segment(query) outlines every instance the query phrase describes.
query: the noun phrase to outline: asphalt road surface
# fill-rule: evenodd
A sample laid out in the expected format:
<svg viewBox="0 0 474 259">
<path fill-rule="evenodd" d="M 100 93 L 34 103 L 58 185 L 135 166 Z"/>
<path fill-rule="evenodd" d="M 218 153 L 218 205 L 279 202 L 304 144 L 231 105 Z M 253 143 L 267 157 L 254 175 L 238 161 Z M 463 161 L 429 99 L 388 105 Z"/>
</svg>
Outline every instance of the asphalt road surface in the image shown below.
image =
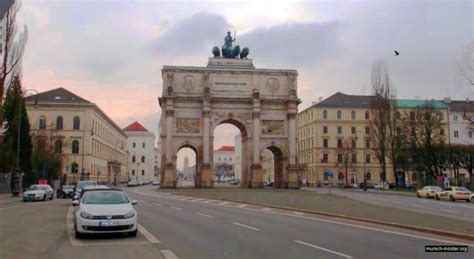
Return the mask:
<svg viewBox="0 0 474 259">
<path fill-rule="evenodd" d="M 165 193 L 154 192 L 151 187 L 144 187 L 127 189 L 128 194 L 139 201 L 137 207 L 140 223 L 162 242 L 162 248 L 171 251 L 179 258 L 427 258 L 443 258 L 455 256 L 459 258 L 474 258 L 474 243 L 466 241 L 457 241 L 442 237 L 364 224 L 357 222 L 341 221 L 294 212 L 207 199 L 175 196 Z M 425 253 L 425 245 L 450 245 L 462 243 L 470 245 L 468 253 L 449 254 L 445 253 Z"/>
<path fill-rule="evenodd" d="M 468 203 L 464 201 L 459 201 L 453 202 L 446 200 L 439 200 L 423 198 L 417 198 L 414 193 L 413 196 L 379 194 L 367 192 L 354 191 L 337 189 L 338 188 L 332 188 L 330 193 L 341 196 L 345 196 L 349 198 L 374 204 L 374 205 L 387 206 L 407 210 L 421 212 L 429 214 L 439 215 L 456 219 L 460 219 L 468 221 L 474 221 L 474 203 Z M 325 193 L 329 193 L 329 188 L 318 188 L 316 192 Z"/>
</svg>

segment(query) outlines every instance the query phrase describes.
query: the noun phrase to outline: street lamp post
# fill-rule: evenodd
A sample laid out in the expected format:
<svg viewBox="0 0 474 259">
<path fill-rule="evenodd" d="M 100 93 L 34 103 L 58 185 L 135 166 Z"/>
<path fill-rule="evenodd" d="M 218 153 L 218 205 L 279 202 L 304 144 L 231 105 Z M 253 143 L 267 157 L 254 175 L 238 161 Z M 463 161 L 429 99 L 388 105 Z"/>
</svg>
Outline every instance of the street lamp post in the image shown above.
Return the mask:
<svg viewBox="0 0 474 259">
<path fill-rule="evenodd" d="M 82 137 L 82 150 L 81 167 L 81 174 L 80 178 L 82 182 L 84 179 L 85 174 L 84 171 L 84 158 L 85 154 L 84 150 L 85 134 L 86 130 L 90 127 L 91 133 L 91 137 L 93 133 L 92 129 L 93 125 L 91 124 L 89 124 L 84 127 Z"/>
</svg>

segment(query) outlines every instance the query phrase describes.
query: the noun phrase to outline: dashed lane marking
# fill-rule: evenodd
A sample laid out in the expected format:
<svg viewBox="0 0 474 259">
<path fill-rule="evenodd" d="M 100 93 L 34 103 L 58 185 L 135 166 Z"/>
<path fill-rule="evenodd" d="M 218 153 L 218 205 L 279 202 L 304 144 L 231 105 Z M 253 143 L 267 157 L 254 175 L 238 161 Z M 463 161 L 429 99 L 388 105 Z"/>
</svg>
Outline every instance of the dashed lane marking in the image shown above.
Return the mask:
<svg viewBox="0 0 474 259">
<path fill-rule="evenodd" d="M 315 245 L 298 240 L 295 240 L 295 242 L 300 244 L 303 245 L 310 247 L 327 252 L 333 254 L 346 258 L 351 259 L 349 258 L 353 258 L 352 256 L 348 255 L 332 250 Z"/>
<path fill-rule="evenodd" d="M 243 208 L 247 207 L 247 204 L 241 204 L 236 207 Z"/>
<path fill-rule="evenodd" d="M 235 222 L 232 222 L 232 224 L 243 227 L 249 229 L 256 231 L 260 231 L 260 229 L 250 226 Z"/>
<path fill-rule="evenodd" d="M 205 214 L 203 213 L 196 212 L 195 214 L 206 217 L 210 218 L 214 218 L 214 216 Z"/>
<path fill-rule="evenodd" d="M 265 211 L 270 211 L 273 209 L 269 208 L 263 208 L 260 210 Z"/>
<path fill-rule="evenodd" d="M 229 202 L 222 202 L 217 205 L 226 205 L 231 203 Z"/>
<path fill-rule="evenodd" d="M 153 203 L 153 205 L 160 206 L 162 206 L 162 204 L 158 203 Z"/>
<path fill-rule="evenodd" d="M 152 244 L 161 243 L 157 238 L 142 226 L 143 225 L 138 224 L 138 231 Z"/>
<path fill-rule="evenodd" d="M 160 250 L 160 251 L 166 259 L 178 259 L 178 257 L 170 250 Z"/>
<path fill-rule="evenodd" d="M 425 206 L 413 204 L 410 206 L 414 207 L 425 208 Z"/>
<path fill-rule="evenodd" d="M 459 212 L 458 211 L 443 209 L 439 209 L 442 211 L 449 212 L 450 213 L 454 213 L 458 214 Z"/>
<path fill-rule="evenodd" d="M 304 215 L 304 213 L 303 212 L 293 211 L 292 214 L 299 215 Z"/>
<path fill-rule="evenodd" d="M 209 203 L 215 201 L 213 200 L 204 200 L 206 201 L 202 201 L 202 203 Z"/>
<path fill-rule="evenodd" d="M 184 210 L 182 208 L 176 207 L 169 207 L 172 209 L 179 210 Z"/>
</svg>

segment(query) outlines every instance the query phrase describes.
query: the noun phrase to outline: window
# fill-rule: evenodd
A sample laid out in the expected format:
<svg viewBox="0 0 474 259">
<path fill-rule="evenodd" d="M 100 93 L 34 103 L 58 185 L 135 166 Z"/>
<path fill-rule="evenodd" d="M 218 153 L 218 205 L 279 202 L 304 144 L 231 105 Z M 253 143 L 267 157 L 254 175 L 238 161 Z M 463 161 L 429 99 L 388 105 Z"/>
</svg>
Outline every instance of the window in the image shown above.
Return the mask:
<svg viewBox="0 0 474 259">
<path fill-rule="evenodd" d="M 454 138 L 458 138 L 459 137 L 459 133 L 456 129 L 454 132 Z"/>
<path fill-rule="evenodd" d="M 145 148 L 145 143 L 142 143 L 142 148 Z"/>
<path fill-rule="evenodd" d="M 77 116 L 76 115 L 73 119 L 73 129 L 75 130 L 79 130 L 80 128 L 80 118 Z"/>
<path fill-rule="evenodd" d="M 356 113 L 357 112 L 353 111 L 351 113 L 351 119 L 354 120 L 356 119 Z"/>
<path fill-rule="evenodd" d="M 352 154 L 352 157 L 351 162 L 353 163 L 357 163 L 357 155 L 356 154 Z"/>
<path fill-rule="evenodd" d="M 132 175 L 135 175 L 135 170 L 132 170 Z"/>
<path fill-rule="evenodd" d="M 410 112 L 410 120 L 415 120 L 415 114 L 412 110 L 412 112 Z"/>
<path fill-rule="evenodd" d="M 343 180 L 344 178 L 344 174 L 341 172 L 339 172 L 338 175 L 338 180 Z"/>
<path fill-rule="evenodd" d="M 370 128 L 369 127 L 365 127 L 365 134 L 368 134 L 366 135 L 370 134 Z"/>
<path fill-rule="evenodd" d="M 371 173 L 369 172 L 366 173 L 366 178 L 367 180 L 371 180 Z"/>
<path fill-rule="evenodd" d="M 136 157 L 134 156 L 132 156 L 132 163 L 135 163 L 136 161 Z"/>
<path fill-rule="evenodd" d="M 78 140 L 74 140 L 72 143 L 72 153 L 74 154 L 78 154 L 79 152 L 79 142 Z"/>
<path fill-rule="evenodd" d="M 396 112 L 395 114 L 395 118 L 396 120 L 400 120 L 401 119 L 401 115 L 400 112 Z"/>
<path fill-rule="evenodd" d="M 370 111 L 366 111 L 365 114 L 365 119 L 368 120 L 369 120 L 370 117 L 369 112 Z"/>
<path fill-rule="evenodd" d="M 56 140 L 55 143 L 55 153 L 60 154 L 62 153 L 62 141 L 60 140 Z"/>
<path fill-rule="evenodd" d="M 132 145 L 133 149 L 134 148 L 136 147 L 136 143 L 134 142 Z"/>
<path fill-rule="evenodd" d="M 338 134 L 342 134 L 342 127 L 340 126 L 337 127 L 337 132 Z"/>
<path fill-rule="evenodd" d="M 323 146 L 324 148 L 328 148 L 328 139 L 323 139 Z"/>
<path fill-rule="evenodd" d="M 46 118 L 43 116 L 42 116 L 39 121 L 39 129 L 46 129 Z"/>
<path fill-rule="evenodd" d="M 323 112 L 323 119 L 327 119 L 328 115 L 327 111 L 325 109 Z"/>
<path fill-rule="evenodd" d="M 356 134 L 356 127 L 351 127 L 351 132 L 352 134 Z"/>
<path fill-rule="evenodd" d="M 342 139 L 338 139 L 337 142 L 337 148 L 342 148 Z"/>
<path fill-rule="evenodd" d="M 142 177 L 143 176 L 145 175 L 145 171 L 143 169 L 141 173 L 142 173 Z"/>
<path fill-rule="evenodd" d="M 396 133 L 397 135 L 401 135 L 401 128 L 399 127 L 396 128 Z"/>
<path fill-rule="evenodd" d="M 444 133 L 444 129 L 441 128 L 440 131 L 440 135 L 444 135 L 445 131 Z"/>
<path fill-rule="evenodd" d="M 456 115 L 453 116 L 453 121 L 458 121 L 458 116 Z"/>
<path fill-rule="evenodd" d="M 323 154 L 323 163 L 328 163 L 328 154 Z"/>
<path fill-rule="evenodd" d="M 63 118 L 62 116 L 58 116 L 56 120 L 56 129 L 58 130 L 62 130 L 63 128 Z"/>
<path fill-rule="evenodd" d="M 340 120 L 342 119 L 342 113 L 339 109 L 337 112 L 337 119 Z"/>
<path fill-rule="evenodd" d="M 328 132 L 328 127 L 327 126 L 323 126 L 323 134 L 327 134 Z"/>
<path fill-rule="evenodd" d="M 444 119 L 444 114 L 440 112 L 438 115 L 440 121 L 443 121 Z"/>
<path fill-rule="evenodd" d="M 473 131 L 469 131 L 469 138 L 472 138 L 473 136 Z"/>
<path fill-rule="evenodd" d="M 416 130 L 413 126 L 411 129 L 411 134 L 413 137 L 416 133 Z"/>
<path fill-rule="evenodd" d="M 356 147 L 356 140 L 354 139 L 352 139 L 351 144 L 352 148 L 355 149 Z"/>
<path fill-rule="evenodd" d="M 72 162 L 71 169 L 71 173 L 73 174 L 77 174 L 78 172 L 78 164 L 74 162 L 73 164 Z"/>
<path fill-rule="evenodd" d="M 324 172 L 323 174 L 323 178 L 324 180 L 328 180 L 328 177 L 327 172 Z"/>
<path fill-rule="evenodd" d="M 338 154 L 337 157 L 337 159 L 338 163 L 342 163 L 343 161 L 343 155 L 342 154 Z"/>
<path fill-rule="evenodd" d="M 368 163 L 372 162 L 370 161 L 371 159 L 370 154 L 366 154 L 365 162 Z"/>
<path fill-rule="evenodd" d="M 370 148 L 370 139 L 366 139 L 365 142 L 365 148 Z"/>
</svg>

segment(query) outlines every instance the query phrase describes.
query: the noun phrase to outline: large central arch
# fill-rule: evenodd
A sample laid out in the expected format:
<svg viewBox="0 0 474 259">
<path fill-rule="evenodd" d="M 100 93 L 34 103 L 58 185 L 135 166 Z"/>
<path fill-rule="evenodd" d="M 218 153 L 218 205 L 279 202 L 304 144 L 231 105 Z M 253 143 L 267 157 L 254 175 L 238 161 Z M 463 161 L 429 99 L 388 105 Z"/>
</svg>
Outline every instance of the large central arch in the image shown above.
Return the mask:
<svg viewBox="0 0 474 259">
<path fill-rule="evenodd" d="M 297 97 L 297 70 L 255 69 L 251 60 L 210 58 L 207 67 L 164 66 L 162 70 L 163 84 L 163 93 L 159 100 L 162 111 L 160 122 L 160 135 L 162 146 L 161 188 L 175 188 L 176 154 L 182 147 L 191 147 L 196 153 L 196 187 L 213 187 L 212 175 L 213 155 L 213 136 L 215 128 L 221 124 L 229 123 L 239 128 L 242 136 L 242 177 L 241 186 L 248 188 L 263 188 L 263 178 L 260 156 L 263 149 L 269 148 L 278 160 L 281 178 L 280 188 L 298 188 L 298 175 L 296 163 L 296 117 L 299 101 Z"/>
</svg>

